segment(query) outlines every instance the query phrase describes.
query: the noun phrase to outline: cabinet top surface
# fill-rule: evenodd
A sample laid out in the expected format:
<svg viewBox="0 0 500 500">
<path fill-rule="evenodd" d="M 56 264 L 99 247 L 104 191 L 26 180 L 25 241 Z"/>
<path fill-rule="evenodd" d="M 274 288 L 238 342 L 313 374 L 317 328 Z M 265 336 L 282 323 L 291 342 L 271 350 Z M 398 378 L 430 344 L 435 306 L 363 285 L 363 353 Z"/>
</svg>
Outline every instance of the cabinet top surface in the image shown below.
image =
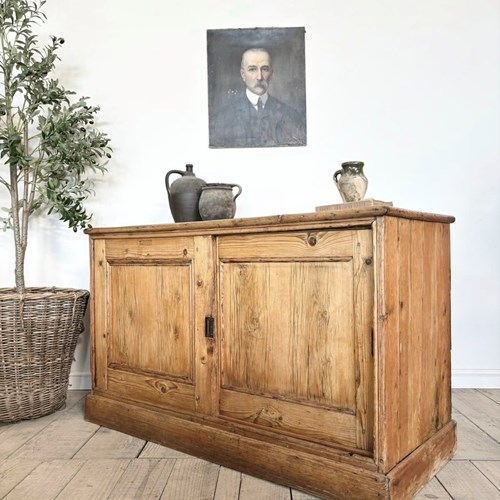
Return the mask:
<svg viewBox="0 0 500 500">
<path fill-rule="evenodd" d="M 221 234 L 238 230 L 263 229 L 261 230 L 306 228 L 307 225 L 328 227 L 329 223 L 333 226 L 343 225 L 348 226 L 358 226 L 362 224 L 370 224 L 377 218 L 386 216 L 440 223 L 453 223 L 456 218 L 452 216 L 428 213 L 385 206 L 373 206 L 366 208 L 347 208 L 338 210 L 313 212 L 309 213 L 275 215 L 258 217 L 189 222 L 148 225 L 92 228 L 84 231 L 92 237 L 101 237 L 113 235 L 118 235 L 152 233 L 181 233 L 200 234 L 211 233 Z"/>
</svg>

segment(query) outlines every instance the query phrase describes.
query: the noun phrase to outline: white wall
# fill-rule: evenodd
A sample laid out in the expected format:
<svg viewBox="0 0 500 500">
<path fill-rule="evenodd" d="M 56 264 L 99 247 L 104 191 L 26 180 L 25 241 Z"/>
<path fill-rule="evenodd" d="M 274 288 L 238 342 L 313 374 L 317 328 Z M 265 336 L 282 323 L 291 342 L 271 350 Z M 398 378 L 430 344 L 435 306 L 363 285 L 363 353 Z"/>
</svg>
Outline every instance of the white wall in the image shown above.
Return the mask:
<svg viewBox="0 0 500 500">
<path fill-rule="evenodd" d="M 101 106 L 101 128 L 110 133 L 115 153 L 108 173 L 99 183 L 96 196 L 90 204 L 95 226 L 131 225 L 172 222 L 163 181 L 166 172 L 193 162 L 197 175 L 210 182 L 234 182 L 243 185 L 237 215 L 242 217 L 314 211 L 315 206 L 341 202 L 331 177 L 343 160 L 363 160 L 370 184 L 367 197 L 392 201 L 398 207 L 455 215 L 458 221 L 452 226 L 452 280 L 453 386 L 458 387 L 500 387 L 500 230 L 500 196 L 500 3 L 496 0 L 367 0 L 361 1 L 321 0 L 273 0 L 264 5 L 245 0 L 181 1 L 145 0 L 139 3 L 128 0 L 49 0 L 45 10 L 49 18 L 42 31 L 66 38 L 57 75 L 63 83 Z M 306 26 L 306 48 L 308 147 L 297 148 L 209 150 L 208 145 L 206 29 L 254 27 Z M 89 287 L 88 245 L 86 236 L 65 229 L 56 219 L 44 220 L 33 226 L 27 264 L 28 284 Z M 13 285 L 10 234 L 1 234 L 0 287 Z M 83 337 L 73 371 L 74 388 L 88 384 L 88 338 Z M 6 195 L 0 194 L 0 207 Z"/>
</svg>

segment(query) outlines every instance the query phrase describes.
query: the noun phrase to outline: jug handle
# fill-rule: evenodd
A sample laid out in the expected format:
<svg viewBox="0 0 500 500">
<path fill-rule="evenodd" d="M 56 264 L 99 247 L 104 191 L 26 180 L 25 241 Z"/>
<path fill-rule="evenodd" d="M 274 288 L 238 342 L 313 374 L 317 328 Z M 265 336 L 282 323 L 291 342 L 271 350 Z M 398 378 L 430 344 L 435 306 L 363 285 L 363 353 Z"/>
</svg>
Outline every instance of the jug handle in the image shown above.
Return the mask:
<svg viewBox="0 0 500 500">
<path fill-rule="evenodd" d="M 342 170 L 338 170 L 334 173 L 333 178 L 333 179 L 336 185 L 338 186 L 338 177 L 341 173 L 342 175 Z"/>
<path fill-rule="evenodd" d="M 237 200 L 235 199 L 240 195 L 242 191 L 242 187 L 240 185 L 236 184 L 230 184 L 231 188 L 237 187 L 238 188 L 238 192 L 233 198 L 233 200 Z"/>
<path fill-rule="evenodd" d="M 165 183 L 167 192 L 170 196 L 170 189 L 169 178 L 171 174 L 178 174 L 182 176 L 186 173 L 184 171 L 176 170 L 172 170 L 168 172 L 165 177 Z"/>
</svg>

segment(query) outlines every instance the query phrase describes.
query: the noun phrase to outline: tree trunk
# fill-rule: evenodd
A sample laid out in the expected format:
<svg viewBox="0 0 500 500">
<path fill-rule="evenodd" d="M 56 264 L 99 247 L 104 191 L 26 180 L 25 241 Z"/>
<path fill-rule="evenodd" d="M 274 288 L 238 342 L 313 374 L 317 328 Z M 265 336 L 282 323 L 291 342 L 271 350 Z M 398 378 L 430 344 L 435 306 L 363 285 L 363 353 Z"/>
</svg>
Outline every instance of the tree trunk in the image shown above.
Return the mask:
<svg viewBox="0 0 500 500">
<path fill-rule="evenodd" d="M 27 231 L 20 217 L 20 212 L 18 188 L 16 167 L 11 165 L 10 167 L 11 183 L 11 203 L 14 241 L 15 247 L 15 285 L 18 293 L 25 293 L 25 288 L 24 268 L 27 238 Z"/>
</svg>

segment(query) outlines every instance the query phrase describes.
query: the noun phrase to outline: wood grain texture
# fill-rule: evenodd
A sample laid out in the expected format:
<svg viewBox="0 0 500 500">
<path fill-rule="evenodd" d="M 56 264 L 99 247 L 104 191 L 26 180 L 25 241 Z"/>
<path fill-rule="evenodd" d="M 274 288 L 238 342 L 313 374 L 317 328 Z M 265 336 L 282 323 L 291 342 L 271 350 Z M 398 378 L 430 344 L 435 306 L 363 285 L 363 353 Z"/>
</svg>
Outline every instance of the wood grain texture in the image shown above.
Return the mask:
<svg viewBox="0 0 500 500">
<path fill-rule="evenodd" d="M 397 464 L 387 475 L 390 492 L 390 498 L 399 499 L 410 498 L 414 494 L 424 485 L 450 460 L 456 448 L 456 425 L 454 421 L 450 421 L 446 426 L 436 433 L 407 457 Z"/>
<path fill-rule="evenodd" d="M 291 496 L 292 500 L 316 500 L 319 498 L 297 490 L 293 490 L 291 491 L 292 495 Z"/>
<path fill-rule="evenodd" d="M 9 494 L 2 498 L 5 500 L 30 499 L 52 499 L 57 497 L 83 466 L 85 462 L 76 460 L 53 460 L 41 464 L 25 479 L 18 484 Z"/>
<path fill-rule="evenodd" d="M 221 414 L 260 425 L 278 428 L 282 431 L 369 450 L 373 446 L 372 385 L 369 381 L 372 368 L 371 337 L 373 292 L 372 257 L 372 236 L 369 230 L 353 231 L 305 232 L 275 235 L 272 239 L 265 235 L 244 235 L 220 238 L 218 246 L 222 324 L 221 353 Z M 301 402 L 316 407 L 300 406 Z"/>
<path fill-rule="evenodd" d="M 435 476 L 429 483 L 425 486 L 414 496 L 414 500 L 451 500 L 452 498 L 441 484 Z"/>
<path fill-rule="evenodd" d="M 40 459 L 47 460 L 59 458 L 70 458 L 94 435 L 98 428 L 95 424 L 84 421 L 74 422 L 71 418 L 63 419 L 55 420 L 26 442 L 10 455 L 11 458 L 24 458 L 28 459 L 34 456 Z M 77 406 L 76 411 L 81 411 Z"/>
<path fill-rule="evenodd" d="M 213 500 L 220 500 L 239 499 L 240 495 L 240 488 L 242 476 L 241 472 L 240 472 L 223 467 L 220 467 L 215 494 Z"/>
<path fill-rule="evenodd" d="M 373 207 L 354 210 L 197 223 L 91 230 L 92 249 L 93 337 L 94 392 L 87 402 L 87 417 L 93 421 L 249 473 L 328 498 L 406 498 L 448 459 L 453 449 L 455 432 L 451 417 L 449 224 L 454 218 L 387 207 Z M 205 317 L 215 319 L 214 337 L 206 336 Z M 234 488 L 238 476 L 229 475 L 228 488 Z"/>
<path fill-rule="evenodd" d="M 0 498 L 4 498 L 8 494 L 34 470 L 39 466 L 42 461 L 38 460 L 9 459 L 0 461 Z"/>
<path fill-rule="evenodd" d="M 500 444 L 481 429 L 481 427 L 475 424 L 455 410 L 453 416 L 458 425 L 458 446 L 454 458 L 460 460 L 500 460 Z M 470 397 L 470 390 L 467 395 Z"/>
<path fill-rule="evenodd" d="M 353 341 L 355 365 L 355 385 L 357 448 L 374 451 L 374 392 L 375 388 L 374 365 L 374 302 L 375 298 L 374 287 L 374 253 L 373 242 L 374 238 L 373 231 L 363 231 L 359 230 L 353 233 L 352 243 L 353 267 L 353 303 L 354 335 Z"/>
<path fill-rule="evenodd" d="M 176 460 L 142 459 L 140 460 L 132 460 L 124 471 L 112 492 L 107 496 L 107 500 L 142 499 L 157 499 L 161 497 L 174 466 Z"/>
<path fill-rule="evenodd" d="M 140 454 L 138 458 L 167 458 L 171 459 L 184 458 L 188 458 L 189 455 L 178 451 L 152 442 L 148 442 Z"/>
<path fill-rule="evenodd" d="M 260 500 L 290 500 L 290 490 L 282 486 L 267 482 L 267 484 L 249 475 L 243 474 L 242 476 L 240 492 L 240 500 L 250 500 L 258 498 Z"/>
<path fill-rule="evenodd" d="M 183 498 L 187 499 L 212 500 L 218 477 L 219 467 L 213 463 L 192 459 L 183 459 L 185 460 L 176 461 L 166 486 L 160 498 L 163 500 L 177 500 Z"/>
<path fill-rule="evenodd" d="M 414 220 L 420 220 L 432 222 L 440 222 L 448 224 L 454 222 L 455 218 L 451 216 L 404 209 L 393 207 L 366 207 L 368 208 L 346 210 L 276 215 L 260 217 L 231 219 L 197 222 L 118 227 L 98 228 L 88 229 L 84 232 L 94 238 L 107 237 L 111 239 L 126 236 L 134 236 L 157 235 L 162 236 L 166 233 L 173 236 L 184 235 L 188 230 L 191 235 L 222 233 L 258 231 L 268 231 L 271 225 L 275 231 L 284 230 L 293 230 L 307 226 L 316 226 L 322 223 L 330 227 L 338 222 L 345 227 L 349 225 L 359 225 L 359 220 L 364 224 L 370 224 L 370 220 L 386 215 Z"/>
<path fill-rule="evenodd" d="M 236 434 L 231 426 L 224 428 L 213 426 L 165 413 L 135 406 L 134 411 L 134 419 L 123 419 L 122 416 L 131 405 L 119 401 L 92 395 L 87 398 L 87 418 L 111 428 L 119 428 L 123 431 L 145 439 L 152 439 L 165 445 L 234 469 L 281 484 L 308 491 L 325 499 L 380 498 L 388 498 L 385 476 L 372 471 L 367 467 L 359 467 L 360 461 L 354 457 L 350 458 L 347 453 L 342 459 L 326 458 L 312 451 L 307 452 L 286 442 L 281 445 L 275 440 L 269 441 L 243 434 Z"/>
<path fill-rule="evenodd" d="M 63 500 L 87 500 L 90 498 L 107 498 L 115 488 L 130 462 L 129 459 L 116 460 L 110 459 L 102 459 L 98 460 L 86 460 L 72 479 L 64 488 L 60 493 L 57 498 Z"/>
<path fill-rule="evenodd" d="M 15 425 L 9 425 L 2 434 L 0 440 L 0 459 L 4 459 L 10 457 L 19 447 L 24 445 L 30 439 L 35 436 L 52 422 L 55 420 L 54 416 L 48 416 L 33 420 L 26 420 Z"/>
<path fill-rule="evenodd" d="M 387 471 L 451 420 L 450 314 L 450 292 L 449 229 L 441 224 L 385 217 L 379 224 L 378 254 L 382 256 L 378 262 L 377 277 L 378 314 L 376 335 L 378 358 L 378 419 L 377 428 L 378 442 L 377 459 L 382 470 Z"/>
<path fill-rule="evenodd" d="M 352 295 L 345 296 L 337 290 L 353 289 L 353 267 L 351 261 L 330 263 L 257 263 L 227 264 L 223 266 L 223 292 L 224 297 L 222 351 L 222 386 L 313 402 L 321 405 L 355 411 L 355 375 L 353 345 L 354 328 L 352 312 L 354 308 Z"/>
<path fill-rule="evenodd" d="M 500 404 L 500 393 L 495 389 L 478 389 L 480 393 L 484 395 L 499 404 Z"/>
<path fill-rule="evenodd" d="M 111 264 L 109 275 L 110 313 L 109 318 L 108 365 L 112 364 L 132 370 L 142 370 L 170 375 L 181 378 L 188 382 L 193 380 L 191 296 L 191 263 L 175 263 L 152 264 L 147 261 L 134 265 Z"/>
<path fill-rule="evenodd" d="M 440 481 L 453 498 L 458 499 L 463 499 L 500 500 L 500 491 L 473 463 L 466 461 L 451 461 L 439 474 Z"/>
<path fill-rule="evenodd" d="M 500 456 L 497 456 L 497 460 L 485 461 L 473 461 L 474 466 L 478 468 L 484 476 L 488 478 L 494 485 L 498 490 L 500 498 Z"/>
<path fill-rule="evenodd" d="M 500 442 L 500 413 L 498 403 L 479 391 L 474 391 L 471 395 L 464 390 L 456 390 L 454 394 L 454 401 L 455 409 L 462 413 L 467 413 L 469 419 L 487 433 L 491 437 L 498 442 Z"/>
<path fill-rule="evenodd" d="M 213 415 L 216 411 L 218 394 L 217 395 L 218 379 L 217 367 L 218 359 L 217 343 L 218 339 L 218 323 L 216 315 L 215 268 L 215 241 L 213 237 L 195 237 L 195 248 L 193 289 L 194 345 L 195 371 L 195 402 L 197 414 Z M 215 323 L 214 328 L 215 337 L 211 338 L 206 336 L 206 318 L 214 318 Z"/>
<path fill-rule="evenodd" d="M 56 414 L 51 414 L 40 418 L 32 420 L 27 420 L 5 426 L 5 429 L 0 438 L 0 459 L 4 459 L 11 456 L 18 449 L 23 446 L 57 419 Z M 84 404 L 83 395 L 84 391 L 70 391 L 67 398 L 66 408 L 61 411 L 57 414 L 66 416 L 75 414 L 75 406 L 76 412 L 80 412 Z"/>
<path fill-rule="evenodd" d="M 194 385 L 183 382 L 164 374 L 159 375 L 136 373 L 113 369 L 111 367 L 107 369 L 108 390 L 112 393 L 134 400 L 161 406 L 180 409 L 188 411 L 194 411 L 195 407 L 195 394 Z"/>
<path fill-rule="evenodd" d="M 30 483 L 38 486 L 33 488 L 34 496 L 17 497 L 26 500 L 40 500 L 54 497 L 54 495 L 46 496 L 44 492 L 51 493 L 54 476 L 47 467 L 47 474 L 39 474 L 37 467 L 40 463 L 34 456 L 27 459 L 0 459 L 0 497 L 4 497 L 14 488 L 22 482 L 24 487 Z M 169 478 L 168 467 L 163 471 L 156 473 L 154 467 L 145 466 L 144 461 L 148 461 L 146 457 L 133 459 L 109 494 L 109 498 L 133 498 L 136 491 L 139 498 L 154 498 L 159 489 L 167 483 Z M 481 474 L 467 474 L 467 480 L 471 482 L 467 490 L 480 492 L 485 478 L 499 491 L 500 444 L 496 443 L 496 456 L 492 447 L 487 450 L 491 458 L 468 461 L 467 456 L 475 456 L 475 449 L 469 454 L 462 443 L 464 434 L 462 430 L 463 422 L 467 422 L 485 435 L 484 431 L 469 420 L 467 410 L 463 415 L 456 410 L 459 446 L 464 452 L 461 458 L 457 453 L 453 458 L 453 462 L 468 463 L 473 465 Z M 239 500 L 239 487 L 242 473 L 222 467 L 219 471 L 215 493 L 209 488 L 214 486 L 207 483 L 206 487 L 216 500 Z M 448 464 L 423 489 L 418 492 L 415 498 L 419 500 L 439 499 L 448 500 L 452 498 L 446 491 L 438 479 L 442 476 L 446 477 Z M 191 457 L 149 442 L 142 453 L 150 455 L 154 462 L 172 463 L 171 458 L 182 459 Z M 76 423 L 82 419 L 83 414 L 80 408 L 78 412 L 59 411 L 52 415 L 52 421 L 60 419 L 71 419 Z M 310 500 L 318 498 L 292 489 L 290 493 L 291 500 Z M 258 491 L 265 495 L 269 494 L 266 490 L 273 491 L 276 484 L 260 481 Z M 476 391 L 472 389 L 460 390 L 462 402 L 469 397 L 474 401 Z M 465 498 L 477 500 L 475 496 L 469 496 L 458 488 L 455 499 Z M 23 435 L 22 424 L 12 424 L 12 429 Z M 488 390 L 490 399 L 495 400 L 500 390 Z M 106 442 L 106 436 L 98 431 L 93 439 L 101 438 Z M 75 461 L 82 463 L 81 459 L 74 458 L 58 460 L 68 462 Z M 68 400 L 73 401 L 76 391 L 70 391 Z M 133 489 L 140 485 L 149 485 L 147 489 Z M 151 497 L 138 492 L 151 491 Z M 25 421 L 30 424 L 36 421 Z M 0 438 L 0 449 L 3 442 Z M 271 454 L 268 460 L 273 460 Z M 153 479 L 158 477 L 158 483 Z"/>
<path fill-rule="evenodd" d="M 269 259 L 276 258 L 282 261 L 288 259 L 317 259 L 321 258 L 352 257 L 352 245 L 353 231 L 313 231 L 277 233 L 270 238 L 268 234 L 243 234 L 221 237 L 218 246 L 218 256 L 221 261 L 232 260 L 245 261 L 249 259 Z"/>
<path fill-rule="evenodd" d="M 126 260 L 132 262 L 137 261 L 141 262 L 150 261 L 183 261 L 188 262 L 192 260 L 194 255 L 194 242 L 192 238 L 188 236 L 172 238 L 149 238 L 145 237 L 108 240 L 106 248 L 106 256 L 108 260 Z"/>
<path fill-rule="evenodd" d="M 80 459 L 115 458 L 119 459 L 126 458 L 133 458 L 137 457 L 145 445 L 145 441 L 123 433 L 104 428 L 100 428 L 78 451 L 73 458 Z"/>
<path fill-rule="evenodd" d="M 107 356 L 108 350 L 107 343 L 108 327 L 109 296 L 107 284 L 108 274 L 109 269 L 106 260 L 106 241 L 102 240 L 91 240 L 91 290 L 90 299 L 91 337 L 91 363 L 92 387 L 99 389 L 106 389 L 107 385 Z M 93 290 L 100 290 L 102 293 L 92 293 Z"/>
<path fill-rule="evenodd" d="M 307 405 L 299 405 L 287 401 L 224 390 L 220 394 L 220 414 L 247 424 L 269 428 L 285 434 L 289 434 L 322 443 L 332 443 L 353 449 L 357 448 L 356 419 L 355 415 Z"/>
</svg>

